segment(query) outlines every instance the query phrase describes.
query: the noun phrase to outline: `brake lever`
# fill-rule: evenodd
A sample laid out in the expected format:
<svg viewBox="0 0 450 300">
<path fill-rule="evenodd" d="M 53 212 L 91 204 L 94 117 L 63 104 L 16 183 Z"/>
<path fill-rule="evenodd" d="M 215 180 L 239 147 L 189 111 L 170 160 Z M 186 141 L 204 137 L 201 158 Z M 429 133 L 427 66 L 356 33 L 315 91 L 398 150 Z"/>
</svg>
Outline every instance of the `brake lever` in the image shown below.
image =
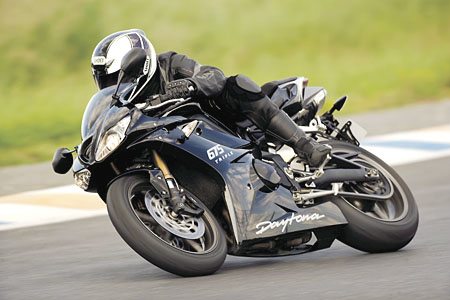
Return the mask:
<svg viewBox="0 0 450 300">
<path fill-rule="evenodd" d="M 165 106 L 169 104 L 176 103 L 185 100 L 184 98 L 173 99 L 169 100 L 163 100 L 166 99 L 161 97 L 166 95 L 164 95 L 156 94 L 158 95 L 154 95 L 147 99 L 142 103 L 136 103 L 135 106 L 136 107 L 141 110 L 146 111 L 147 111 L 159 108 Z"/>
</svg>

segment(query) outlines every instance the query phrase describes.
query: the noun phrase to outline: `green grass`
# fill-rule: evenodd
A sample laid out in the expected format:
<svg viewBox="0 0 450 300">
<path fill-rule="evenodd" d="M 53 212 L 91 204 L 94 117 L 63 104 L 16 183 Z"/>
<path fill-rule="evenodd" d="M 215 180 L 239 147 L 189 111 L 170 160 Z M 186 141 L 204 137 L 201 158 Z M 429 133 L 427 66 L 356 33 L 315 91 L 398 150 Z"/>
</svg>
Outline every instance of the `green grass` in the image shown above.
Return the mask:
<svg viewBox="0 0 450 300">
<path fill-rule="evenodd" d="M 75 144 L 79 143 L 79 128 L 84 107 L 95 89 L 90 72 L 90 55 L 97 42 L 108 33 L 127 28 L 141 28 L 145 30 L 159 52 L 173 50 L 187 54 L 202 63 L 218 66 L 228 75 L 244 73 L 260 83 L 294 75 L 303 75 L 310 78 L 310 84 L 326 86 L 331 100 L 347 93 L 351 99 L 345 108 L 347 113 L 404 105 L 417 101 L 429 101 L 450 96 L 450 2 L 445 0 L 339 1 L 261 1 L 218 0 L 212 1 L 137 1 L 115 2 L 100 0 L 56 1 L 0 0 L 0 77 L 0 166 L 50 160 L 55 147 Z"/>
</svg>

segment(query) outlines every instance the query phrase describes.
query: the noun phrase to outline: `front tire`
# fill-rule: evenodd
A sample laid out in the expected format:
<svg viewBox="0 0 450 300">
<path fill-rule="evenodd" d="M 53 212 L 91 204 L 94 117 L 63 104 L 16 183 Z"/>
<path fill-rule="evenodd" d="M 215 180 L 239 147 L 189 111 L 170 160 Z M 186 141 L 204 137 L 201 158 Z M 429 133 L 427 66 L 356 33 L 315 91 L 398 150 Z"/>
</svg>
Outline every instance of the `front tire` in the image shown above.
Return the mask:
<svg viewBox="0 0 450 300">
<path fill-rule="evenodd" d="M 346 199 L 345 197 L 336 197 L 332 200 L 341 210 L 349 223 L 345 228 L 342 234 L 338 239 L 349 246 L 359 250 L 371 253 L 387 252 L 399 250 L 408 244 L 413 238 L 417 230 L 419 218 L 417 205 L 409 188 L 399 175 L 393 169 L 380 159 L 368 151 L 364 149 L 348 143 L 336 141 L 327 141 L 327 143 L 333 147 L 332 154 L 345 155 L 351 153 L 359 153 L 352 160 L 371 168 L 376 168 L 379 172 L 383 181 L 392 183 L 393 194 L 389 199 L 384 202 L 376 202 L 365 200 Z M 366 185 L 347 182 L 342 187 L 348 191 L 362 191 L 374 193 L 383 193 L 383 188 L 382 182 L 377 185 L 366 184 Z"/>
<path fill-rule="evenodd" d="M 189 198 L 195 199 L 196 203 L 203 208 L 205 212 L 201 217 L 205 225 L 204 236 L 197 241 L 180 238 L 169 232 L 159 225 L 146 209 L 141 196 L 150 191 L 156 193 L 150 184 L 148 177 L 141 175 L 129 175 L 117 179 L 111 185 L 107 194 L 107 206 L 109 216 L 115 228 L 128 245 L 144 258 L 153 264 L 171 273 L 182 276 L 195 276 L 208 275 L 217 271 L 224 262 L 227 252 L 227 248 L 224 234 L 211 212 L 190 193 L 185 191 Z"/>
</svg>

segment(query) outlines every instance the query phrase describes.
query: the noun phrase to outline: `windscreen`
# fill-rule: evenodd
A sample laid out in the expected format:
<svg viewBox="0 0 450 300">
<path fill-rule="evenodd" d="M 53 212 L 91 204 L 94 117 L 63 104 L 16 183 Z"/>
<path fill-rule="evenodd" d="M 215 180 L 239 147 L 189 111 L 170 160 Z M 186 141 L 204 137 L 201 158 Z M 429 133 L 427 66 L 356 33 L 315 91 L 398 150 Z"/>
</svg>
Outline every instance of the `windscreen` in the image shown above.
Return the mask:
<svg viewBox="0 0 450 300">
<path fill-rule="evenodd" d="M 108 110 L 111 103 L 112 98 L 111 97 L 115 90 L 115 86 L 114 86 L 103 89 L 94 95 L 90 100 L 85 110 L 82 121 L 81 130 L 81 135 L 83 140 L 91 134 L 91 131 L 94 126 L 96 120 L 98 120 L 100 115 L 106 111 L 104 110 Z"/>
</svg>

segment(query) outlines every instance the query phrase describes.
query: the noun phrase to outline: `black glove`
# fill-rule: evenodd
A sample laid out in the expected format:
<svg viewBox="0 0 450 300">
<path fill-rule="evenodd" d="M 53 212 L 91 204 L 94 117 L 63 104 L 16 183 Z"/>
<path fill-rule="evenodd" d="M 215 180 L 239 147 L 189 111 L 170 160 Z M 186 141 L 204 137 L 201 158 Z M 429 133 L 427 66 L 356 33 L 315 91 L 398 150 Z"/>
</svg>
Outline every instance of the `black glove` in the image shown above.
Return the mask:
<svg viewBox="0 0 450 300">
<path fill-rule="evenodd" d="M 195 94 L 196 88 L 195 84 L 190 80 L 188 79 L 178 79 L 180 80 L 175 80 L 168 83 L 167 83 L 165 87 L 166 93 L 164 96 L 165 99 L 169 99 L 186 98 L 191 96 Z"/>
</svg>

